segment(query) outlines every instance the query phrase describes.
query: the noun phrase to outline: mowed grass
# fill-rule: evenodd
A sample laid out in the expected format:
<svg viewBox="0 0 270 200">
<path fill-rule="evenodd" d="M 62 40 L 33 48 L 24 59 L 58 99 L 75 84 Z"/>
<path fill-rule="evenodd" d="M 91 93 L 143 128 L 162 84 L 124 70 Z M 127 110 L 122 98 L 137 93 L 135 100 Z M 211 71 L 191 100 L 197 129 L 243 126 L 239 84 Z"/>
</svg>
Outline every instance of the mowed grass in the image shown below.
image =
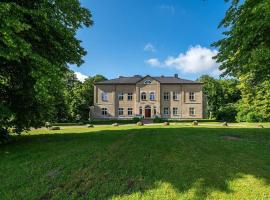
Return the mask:
<svg viewBox="0 0 270 200">
<path fill-rule="evenodd" d="M 135 126 L 125 126 L 115 127 L 105 126 L 93 128 L 77 127 L 63 127 L 61 131 L 35 130 L 21 136 L 14 136 L 14 142 L 0 147 L 0 199 L 38 199 L 42 200 L 57 199 L 95 199 L 99 200 L 106 199 L 156 199 L 160 200 L 187 199 L 270 199 L 270 128 L 258 129 L 251 125 L 244 124 L 233 127 L 222 127 L 218 124 L 209 124 L 196 127 L 191 127 L 190 125 L 150 126 L 139 127 Z M 269 123 L 264 125 L 269 128 Z"/>
</svg>

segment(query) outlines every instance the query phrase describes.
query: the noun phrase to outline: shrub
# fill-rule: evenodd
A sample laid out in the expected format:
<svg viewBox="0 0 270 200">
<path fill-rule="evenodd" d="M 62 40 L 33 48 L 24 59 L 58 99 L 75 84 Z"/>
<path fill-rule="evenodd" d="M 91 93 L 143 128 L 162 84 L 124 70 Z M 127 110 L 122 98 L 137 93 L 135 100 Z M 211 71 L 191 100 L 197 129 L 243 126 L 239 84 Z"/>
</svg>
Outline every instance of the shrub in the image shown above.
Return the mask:
<svg viewBox="0 0 270 200">
<path fill-rule="evenodd" d="M 153 121 L 155 123 L 161 123 L 165 121 L 163 120 L 159 117 L 155 117 Z"/>
<path fill-rule="evenodd" d="M 227 121 L 232 122 L 236 121 L 237 110 L 235 105 L 233 104 L 228 104 L 224 106 L 223 106 L 218 109 L 217 116 L 217 120 L 223 121 Z"/>
<path fill-rule="evenodd" d="M 134 123 L 136 123 L 140 121 L 140 118 L 138 117 L 134 117 L 133 120 Z"/>
<path fill-rule="evenodd" d="M 263 117 L 258 114 L 254 112 L 249 112 L 246 117 L 246 121 L 249 122 L 260 122 L 264 121 Z"/>
</svg>

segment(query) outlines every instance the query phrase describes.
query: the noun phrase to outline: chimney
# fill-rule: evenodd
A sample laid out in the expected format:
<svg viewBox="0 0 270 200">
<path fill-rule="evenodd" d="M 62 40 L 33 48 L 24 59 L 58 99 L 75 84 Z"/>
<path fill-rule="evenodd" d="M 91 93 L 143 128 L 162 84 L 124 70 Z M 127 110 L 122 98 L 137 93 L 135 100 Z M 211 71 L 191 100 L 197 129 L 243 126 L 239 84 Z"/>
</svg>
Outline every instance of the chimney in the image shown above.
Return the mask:
<svg viewBox="0 0 270 200">
<path fill-rule="evenodd" d="M 178 78 L 178 74 L 174 74 L 174 77 L 177 78 Z"/>
</svg>

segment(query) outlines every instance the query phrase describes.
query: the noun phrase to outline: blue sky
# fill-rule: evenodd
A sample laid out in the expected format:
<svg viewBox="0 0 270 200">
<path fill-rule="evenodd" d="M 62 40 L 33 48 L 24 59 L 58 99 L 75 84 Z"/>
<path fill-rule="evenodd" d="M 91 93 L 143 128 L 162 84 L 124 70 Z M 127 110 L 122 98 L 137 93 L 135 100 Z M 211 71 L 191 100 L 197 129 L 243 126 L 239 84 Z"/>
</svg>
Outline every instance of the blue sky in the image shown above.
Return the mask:
<svg viewBox="0 0 270 200">
<path fill-rule="evenodd" d="M 218 75 L 218 64 L 210 58 L 216 54 L 217 50 L 211 47 L 211 43 L 221 38 L 221 31 L 217 27 L 229 5 L 222 0 L 81 0 L 82 5 L 90 10 L 93 14 L 94 26 L 88 29 L 86 28 L 79 30 L 77 36 L 82 42 L 82 46 L 87 50 L 88 54 L 84 57 L 85 63 L 79 67 L 71 66 L 73 70 L 87 76 L 92 76 L 96 74 L 100 74 L 104 75 L 108 78 L 114 78 L 120 75 L 125 76 L 131 76 L 136 74 L 147 75 L 171 75 L 178 73 L 180 77 L 194 80 L 203 74 Z"/>
</svg>

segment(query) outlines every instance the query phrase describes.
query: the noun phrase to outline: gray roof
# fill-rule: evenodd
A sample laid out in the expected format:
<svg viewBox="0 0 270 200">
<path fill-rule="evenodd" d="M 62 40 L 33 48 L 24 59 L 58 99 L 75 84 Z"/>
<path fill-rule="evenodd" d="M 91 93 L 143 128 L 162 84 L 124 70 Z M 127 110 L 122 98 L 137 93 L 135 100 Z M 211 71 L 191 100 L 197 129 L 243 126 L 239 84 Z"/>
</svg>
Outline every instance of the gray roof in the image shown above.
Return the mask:
<svg viewBox="0 0 270 200">
<path fill-rule="evenodd" d="M 94 84 L 98 85 L 123 84 L 135 84 L 146 77 L 150 77 L 156 80 L 162 84 L 203 84 L 200 82 L 183 79 L 173 76 L 158 76 L 160 77 L 142 76 L 136 75 L 132 77 L 125 77 L 121 76 L 118 78 L 97 82 Z"/>
</svg>

